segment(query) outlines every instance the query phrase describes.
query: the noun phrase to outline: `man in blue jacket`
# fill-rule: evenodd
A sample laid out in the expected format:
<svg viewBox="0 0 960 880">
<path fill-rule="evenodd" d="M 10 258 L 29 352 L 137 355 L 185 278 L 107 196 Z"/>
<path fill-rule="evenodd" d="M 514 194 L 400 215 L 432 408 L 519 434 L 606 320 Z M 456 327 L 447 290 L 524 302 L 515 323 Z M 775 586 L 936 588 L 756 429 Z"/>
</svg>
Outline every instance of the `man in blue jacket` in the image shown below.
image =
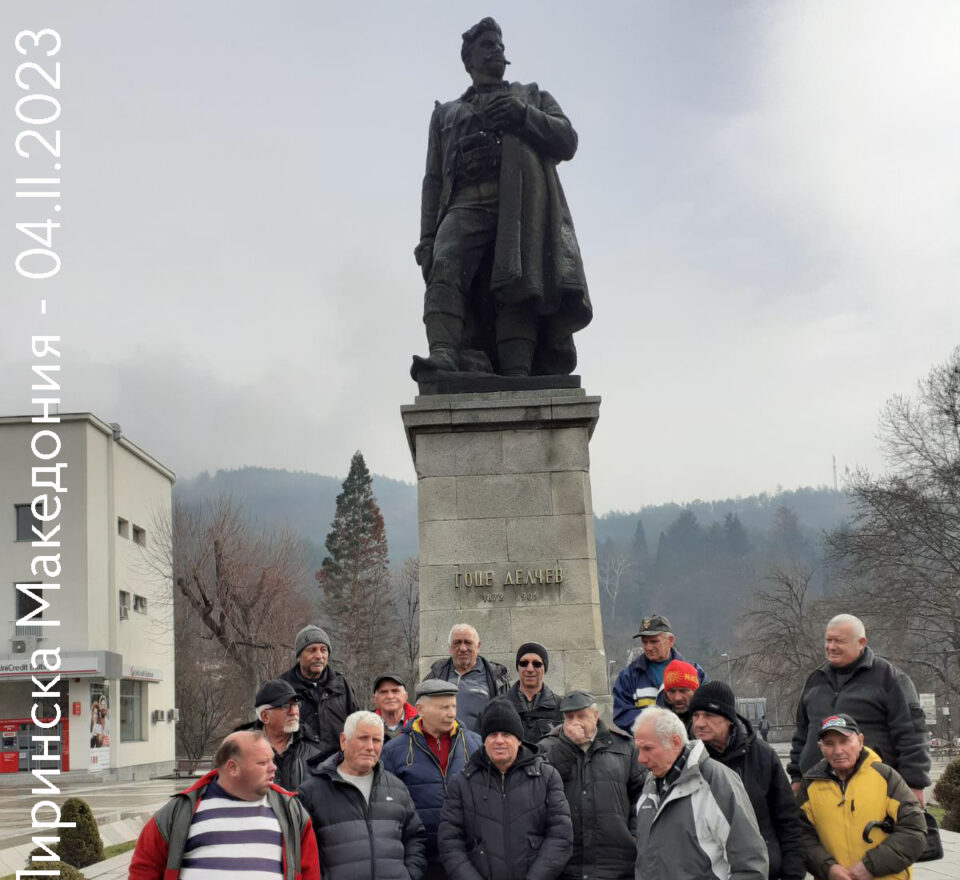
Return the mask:
<svg viewBox="0 0 960 880">
<path fill-rule="evenodd" d="M 613 721 L 621 730 L 631 731 L 636 717 L 647 708 L 656 704 L 657 696 L 661 688 L 665 667 L 673 660 L 686 660 L 674 647 L 675 640 L 669 620 L 663 615 L 652 615 L 641 620 L 640 631 L 633 637 L 641 639 L 644 651 L 619 673 L 613 689 Z M 701 683 L 706 679 L 706 674 L 698 664 L 688 661 L 694 666 Z"/>
<path fill-rule="evenodd" d="M 385 769 L 399 778 L 406 786 L 427 832 L 427 870 L 423 880 L 441 880 L 446 876 L 441 865 L 437 845 L 437 832 L 448 779 L 461 772 L 471 754 L 483 747 L 479 735 L 463 727 L 456 719 L 456 704 L 458 687 L 455 683 L 434 679 L 425 679 L 416 689 L 416 705 L 419 715 L 410 721 L 383 749 L 382 758 Z"/>
</svg>

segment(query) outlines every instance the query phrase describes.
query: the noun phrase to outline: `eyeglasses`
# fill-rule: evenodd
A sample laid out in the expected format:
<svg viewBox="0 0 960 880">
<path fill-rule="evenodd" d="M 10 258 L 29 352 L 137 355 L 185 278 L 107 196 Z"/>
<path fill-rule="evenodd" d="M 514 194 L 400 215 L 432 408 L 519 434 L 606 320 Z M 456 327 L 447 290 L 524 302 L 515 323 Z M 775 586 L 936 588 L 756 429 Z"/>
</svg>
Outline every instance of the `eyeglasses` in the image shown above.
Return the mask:
<svg viewBox="0 0 960 880">
<path fill-rule="evenodd" d="M 537 669 L 542 668 L 544 664 L 539 660 L 520 660 L 518 665 L 522 668 L 527 668 L 525 667 L 531 666 Z"/>
</svg>

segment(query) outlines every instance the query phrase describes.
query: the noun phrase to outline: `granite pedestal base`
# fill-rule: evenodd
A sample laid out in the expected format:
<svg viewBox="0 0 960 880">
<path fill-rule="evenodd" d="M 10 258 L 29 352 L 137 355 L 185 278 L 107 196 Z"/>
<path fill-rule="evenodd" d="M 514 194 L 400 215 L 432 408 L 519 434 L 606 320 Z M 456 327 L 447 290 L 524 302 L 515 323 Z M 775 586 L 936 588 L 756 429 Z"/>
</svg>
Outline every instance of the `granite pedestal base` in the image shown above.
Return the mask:
<svg viewBox="0 0 960 880">
<path fill-rule="evenodd" d="M 448 656 L 448 635 L 454 623 L 469 622 L 480 632 L 482 655 L 505 664 L 516 681 L 515 649 L 525 641 L 539 641 L 548 649 L 551 663 L 545 681 L 559 695 L 577 687 L 591 691 L 607 709 L 609 700 L 599 603 L 588 444 L 598 418 L 600 399 L 578 388 L 421 395 L 401 412 L 418 479 L 420 591 L 420 675 L 437 659 Z"/>
</svg>

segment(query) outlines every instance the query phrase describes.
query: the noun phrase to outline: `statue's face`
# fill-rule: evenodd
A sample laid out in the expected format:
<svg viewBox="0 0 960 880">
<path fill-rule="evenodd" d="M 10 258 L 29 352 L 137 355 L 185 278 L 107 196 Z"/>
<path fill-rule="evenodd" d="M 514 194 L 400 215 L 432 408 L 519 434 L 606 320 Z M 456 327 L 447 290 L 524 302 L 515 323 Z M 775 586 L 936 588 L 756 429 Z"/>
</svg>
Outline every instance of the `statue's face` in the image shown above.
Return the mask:
<svg viewBox="0 0 960 880">
<path fill-rule="evenodd" d="M 475 82 L 500 82 L 504 74 L 506 63 L 504 52 L 504 45 L 500 36 L 495 30 L 483 31 L 470 47 L 467 67 Z"/>
</svg>

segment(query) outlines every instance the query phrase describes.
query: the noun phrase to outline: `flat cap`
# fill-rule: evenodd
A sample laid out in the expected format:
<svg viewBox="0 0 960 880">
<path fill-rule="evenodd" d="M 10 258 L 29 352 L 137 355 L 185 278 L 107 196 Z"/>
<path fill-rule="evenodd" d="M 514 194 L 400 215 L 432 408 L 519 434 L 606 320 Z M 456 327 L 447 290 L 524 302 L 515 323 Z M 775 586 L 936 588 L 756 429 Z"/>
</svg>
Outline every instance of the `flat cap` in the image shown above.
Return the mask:
<svg viewBox="0 0 960 880">
<path fill-rule="evenodd" d="M 427 679 L 419 683 L 415 693 L 416 699 L 423 697 L 446 696 L 457 695 L 459 691 L 458 685 L 454 683 L 439 679 Z"/>
<path fill-rule="evenodd" d="M 380 675 L 374 680 L 372 690 L 375 693 L 384 681 L 390 681 L 394 682 L 402 687 L 405 687 L 405 681 L 398 674 L 391 672 L 385 672 Z"/>
<path fill-rule="evenodd" d="M 254 702 L 255 707 L 265 706 L 278 707 L 294 701 L 299 702 L 301 698 L 294 689 L 287 681 L 280 679 L 271 679 L 261 685 L 256 694 Z"/>
<path fill-rule="evenodd" d="M 638 633 L 633 637 L 636 638 L 643 636 L 654 636 L 663 633 L 672 633 L 673 631 L 668 618 L 662 615 L 651 615 L 642 619 Z"/>
<path fill-rule="evenodd" d="M 573 690 L 562 698 L 560 705 L 561 712 L 569 712 L 576 711 L 588 708 L 596 703 L 596 698 L 588 692 L 581 690 Z"/>
</svg>

